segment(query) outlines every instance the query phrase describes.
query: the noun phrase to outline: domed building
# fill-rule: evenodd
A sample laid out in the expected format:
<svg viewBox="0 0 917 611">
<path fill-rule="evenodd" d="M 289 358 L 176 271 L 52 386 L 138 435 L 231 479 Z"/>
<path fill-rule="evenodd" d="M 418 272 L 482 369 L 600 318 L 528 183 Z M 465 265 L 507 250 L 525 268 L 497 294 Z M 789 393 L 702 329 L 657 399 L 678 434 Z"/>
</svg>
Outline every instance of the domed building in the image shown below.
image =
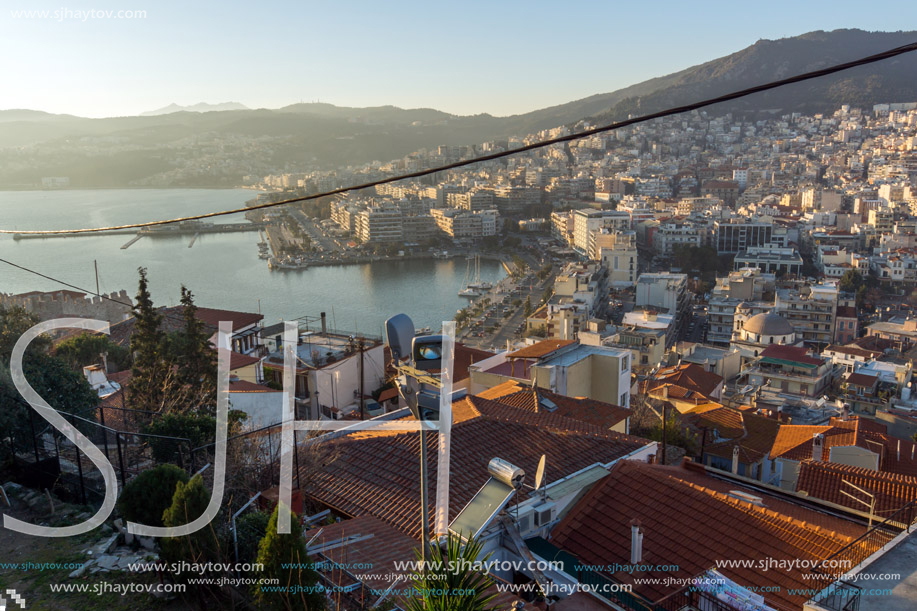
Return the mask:
<svg viewBox="0 0 917 611">
<path fill-rule="evenodd" d="M 795 330 L 787 320 L 774 312 L 756 314 L 744 322 L 739 333 L 739 337 L 742 341 L 764 345 L 777 344 L 785 344 L 790 345 L 795 343 Z"/>
<path fill-rule="evenodd" d="M 741 353 L 743 365 L 757 358 L 764 349 L 771 345 L 797 345 L 796 333 L 792 325 L 781 315 L 772 311 L 758 313 L 743 320 L 737 315 L 733 336 L 732 345 Z"/>
</svg>

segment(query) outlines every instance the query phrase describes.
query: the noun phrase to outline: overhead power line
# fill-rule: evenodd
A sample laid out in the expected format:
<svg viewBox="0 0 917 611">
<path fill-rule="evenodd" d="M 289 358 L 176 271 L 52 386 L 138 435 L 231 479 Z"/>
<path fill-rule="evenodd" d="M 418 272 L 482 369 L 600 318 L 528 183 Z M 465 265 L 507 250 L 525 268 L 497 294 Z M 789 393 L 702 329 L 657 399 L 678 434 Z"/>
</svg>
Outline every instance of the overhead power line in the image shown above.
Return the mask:
<svg viewBox="0 0 917 611">
<path fill-rule="evenodd" d="M 385 178 L 310 195 L 246 207 L 162 220 L 103 227 L 60 230 L 16 230 L 0 229 L 0 233 L 31 235 L 48 235 L 92 233 L 157 226 L 184 221 L 200 220 L 307 201 L 413 178 L 418 178 L 441 172 L 515 155 L 553 145 L 577 140 L 629 126 L 694 110 L 737 99 L 761 92 L 809 80 L 884 60 L 917 50 L 917 42 L 915 42 L 862 58 L 726 94 L 692 103 L 559 137 L 544 140 L 520 147 L 456 162 L 432 168 Z"/>
</svg>

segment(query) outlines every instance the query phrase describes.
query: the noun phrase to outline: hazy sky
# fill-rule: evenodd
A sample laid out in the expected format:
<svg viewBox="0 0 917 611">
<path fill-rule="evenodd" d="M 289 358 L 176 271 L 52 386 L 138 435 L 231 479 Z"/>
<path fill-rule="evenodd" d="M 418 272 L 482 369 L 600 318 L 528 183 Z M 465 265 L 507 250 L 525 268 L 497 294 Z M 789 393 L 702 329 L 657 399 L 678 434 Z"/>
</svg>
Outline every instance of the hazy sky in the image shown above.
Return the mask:
<svg viewBox="0 0 917 611">
<path fill-rule="evenodd" d="M 88 116 L 130 115 L 175 103 L 238 101 L 250 107 L 274 108 L 301 101 L 319 101 L 348 106 L 395 105 L 405 107 L 431 107 L 458 114 L 514 114 L 613 90 L 734 52 L 762 38 L 774 39 L 821 29 L 854 28 L 888 31 L 917 28 L 917 3 L 894 3 L 895 9 L 860 0 L 737 2 L 644 1 L 638 2 L 556 0 L 547 2 L 505 0 L 333 2 L 263 0 L 257 2 L 142 0 L 4 0 L 0 5 L 0 109 L 26 108 Z M 129 19 L 99 17 L 101 11 L 145 11 L 145 17 Z M 47 17 L 15 15 L 18 11 L 49 11 Z"/>
</svg>

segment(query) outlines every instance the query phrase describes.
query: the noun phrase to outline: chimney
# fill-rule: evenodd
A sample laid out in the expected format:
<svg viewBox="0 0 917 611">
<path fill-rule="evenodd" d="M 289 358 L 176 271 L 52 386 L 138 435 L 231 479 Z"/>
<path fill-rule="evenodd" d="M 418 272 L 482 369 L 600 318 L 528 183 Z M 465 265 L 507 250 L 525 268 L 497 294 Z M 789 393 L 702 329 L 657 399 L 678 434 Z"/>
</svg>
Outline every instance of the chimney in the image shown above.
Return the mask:
<svg viewBox="0 0 917 611">
<path fill-rule="evenodd" d="M 897 447 L 896 460 L 900 462 L 901 448 L 901 441 L 899 438 L 897 442 Z"/>
<path fill-rule="evenodd" d="M 642 554 L 643 532 L 640 521 L 635 518 L 630 522 L 631 528 L 631 553 L 630 564 L 640 564 L 642 561 Z"/>
<path fill-rule="evenodd" d="M 321 321 L 321 331 L 323 336 L 327 334 L 326 317 L 326 313 L 321 311 L 320 315 Z"/>
<path fill-rule="evenodd" d="M 662 387 L 662 394 L 663 400 L 667 400 L 668 398 L 668 384 L 664 384 Z"/>
<path fill-rule="evenodd" d="M 103 351 L 100 355 L 102 359 L 102 363 L 103 371 L 106 375 L 106 377 L 109 373 L 108 363 L 107 358 L 108 353 Z"/>
<path fill-rule="evenodd" d="M 734 474 L 738 474 L 739 460 L 739 446 L 735 445 L 733 449 L 732 455 L 732 459 L 731 472 Z"/>
<path fill-rule="evenodd" d="M 824 435 L 819 433 L 813 434 L 813 438 L 812 461 L 822 461 L 822 457 L 824 440 Z"/>
<path fill-rule="evenodd" d="M 846 421 L 845 422 L 849 420 L 849 416 L 850 406 L 848 403 L 844 403 L 842 409 L 842 413 L 841 417 L 842 421 Z"/>
</svg>

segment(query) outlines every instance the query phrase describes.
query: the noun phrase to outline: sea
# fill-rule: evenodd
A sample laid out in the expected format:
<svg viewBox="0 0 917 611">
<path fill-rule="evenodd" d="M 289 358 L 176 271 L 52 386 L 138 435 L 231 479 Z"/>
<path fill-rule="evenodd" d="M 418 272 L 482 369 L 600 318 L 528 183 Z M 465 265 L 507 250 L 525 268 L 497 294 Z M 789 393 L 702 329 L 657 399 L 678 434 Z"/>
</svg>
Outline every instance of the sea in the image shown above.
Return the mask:
<svg viewBox="0 0 917 611">
<path fill-rule="evenodd" d="M 259 232 L 200 234 L 189 249 L 192 236 L 142 238 L 126 249 L 121 248 L 133 236 L 96 234 L 80 237 L 14 240 L 10 234 L 0 234 L 0 258 L 95 293 L 97 264 L 100 292 L 109 293 L 125 289 L 132 298 L 137 291 L 138 268 L 146 267 L 151 294 L 156 305 L 177 305 L 182 284 L 192 291 L 199 306 L 262 313 L 265 326 L 286 320 L 315 318 L 325 311 L 330 328 L 359 334 L 382 335 L 385 318 L 406 312 L 417 326 L 439 330 L 443 321 L 451 319 L 469 300 L 458 296 L 469 263 L 463 258 L 398 260 L 272 272 L 258 254 Z M 241 207 L 258 193 L 242 189 L 121 189 L 93 190 L 0 191 L 0 228 L 21 230 L 44 229 L 66 229 L 119 225 Z M 51 291 L 68 287 L 0 262 L 0 293 L 15 294 L 36 290 Z M 481 279 L 496 283 L 506 274 L 497 261 L 481 260 Z M 217 218 L 214 222 L 244 222 L 242 214 Z"/>
</svg>

